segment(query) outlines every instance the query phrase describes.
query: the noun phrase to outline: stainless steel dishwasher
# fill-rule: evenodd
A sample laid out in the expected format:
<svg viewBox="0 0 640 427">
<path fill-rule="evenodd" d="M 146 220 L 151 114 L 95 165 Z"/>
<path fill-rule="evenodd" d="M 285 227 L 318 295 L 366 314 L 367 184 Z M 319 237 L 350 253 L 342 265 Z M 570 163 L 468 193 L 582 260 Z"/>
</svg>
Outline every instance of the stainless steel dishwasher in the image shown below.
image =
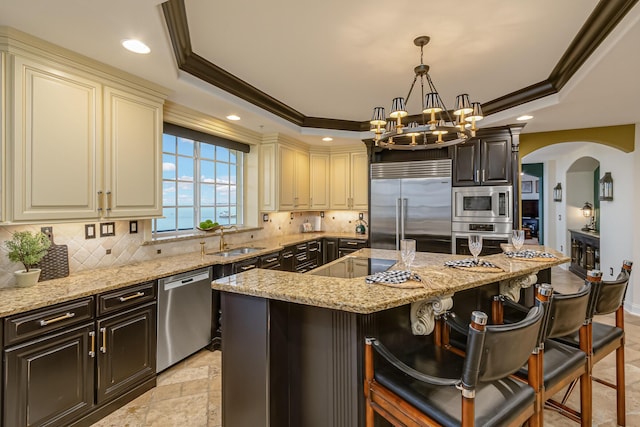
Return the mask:
<svg viewBox="0 0 640 427">
<path fill-rule="evenodd" d="M 211 340 L 212 310 L 212 269 L 210 267 L 163 278 L 158 281 L 157 363 L 157 372 L 162 371 L 172 365 L 210 344 Z"/>
</svg>

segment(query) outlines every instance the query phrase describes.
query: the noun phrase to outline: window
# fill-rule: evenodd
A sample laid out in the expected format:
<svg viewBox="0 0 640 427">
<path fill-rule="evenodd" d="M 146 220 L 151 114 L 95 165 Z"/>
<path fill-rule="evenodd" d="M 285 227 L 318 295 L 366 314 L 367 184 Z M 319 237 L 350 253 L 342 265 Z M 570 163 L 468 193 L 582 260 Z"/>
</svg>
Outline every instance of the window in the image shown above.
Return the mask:
<svg viewBox="0 0 640 427">
<path fill-rule="evenodd" d="M 243 151 L 198 140 L 176 135 L 168 133 L 166 125 L 163 137 L 163 218 L 153 220 L 153 233 L 180 234 L 193 232 L 199 223 L 207 219 L 225 225 L 242 223 L 241 186 Z"/>
</svg>

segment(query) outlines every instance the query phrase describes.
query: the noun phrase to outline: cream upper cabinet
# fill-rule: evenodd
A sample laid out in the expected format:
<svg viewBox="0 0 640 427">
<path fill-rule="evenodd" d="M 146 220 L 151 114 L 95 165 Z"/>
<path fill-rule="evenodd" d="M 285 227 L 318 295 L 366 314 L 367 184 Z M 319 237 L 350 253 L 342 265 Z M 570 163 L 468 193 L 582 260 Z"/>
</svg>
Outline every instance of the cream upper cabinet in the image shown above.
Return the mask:
<svg viewBox="0 0 640 427">
<path fill-rule="evenodd" d="M 295 211 L 310 210 L 310 177 L 309 154 L 303 150 L 276 143 L 270 143 L 261 145 L 260 158 L 261 170 L 260 191 L 261 211 Z"/>
<path fill-rule="evenodd" d="M 311 153 L 310 156 L 310 209 L 329 209 L 330 204 L 329 193 L 330 156 L 326 154 Z"/>
<path fill-rule="evenodd" d="M 7 146 L 8 156 L 13 162 L 6 162 L 6 166 L 12 169 L 8 175 L 13 178 L 13 185 L 7 187 L 14 195 L 8 201 L 12 206 L 13 220 L 25 221 L 90 218 L 97 214 L 96 176 L 101 172 L 98 156 L 100 149 L 100 124 L 97 118 L 101 109 L 102 89 L 100 84 L 83 76 L 51 67 L 28 59 L 12 56 L 13 68 L 13 120 Z"/>
<path fill-rule="evenodd" d="M 369 168 L 367 154 L 363 152 L 364 153 L 350 153 L 350 179 L 351 205 L 351 209 L 360 210 L 368 210 L 368 190 L 369 186 L 368 169 Z"/>
<path fill-rule="evenodd" d="M 102 188 L 105 200 L 104 215 L 108 217 L 137 217 L 162 216 L 161 184 L 162 180 L 161 161 L 162 117 L 162 103 L 155 99 L 105 86 L 104 95 L 104 160 L 105 170 Z"/>
<path fill-rule="evenodd" d="M 332 153 L 330 159 L 331 163 L 330 190 L 330 208 L 338 210 L 368 210 L 368 168 L 367 153 L 362 153 Z"/>
<path fill-rule="evenodd" d="M 162 215 L 161 180 L 162 98 L 126 87 L 126 90 L 112 87 L 99 77 L 63 64 L 30 56 L 8 55 L 11 72 L 7 79 L 12 101 L 7 108 L 10 112 L 7 143 L 7 189 L 6 202 L 8 214 L 4 221 L 36 221 L 158 216 Z"/>
</svg>

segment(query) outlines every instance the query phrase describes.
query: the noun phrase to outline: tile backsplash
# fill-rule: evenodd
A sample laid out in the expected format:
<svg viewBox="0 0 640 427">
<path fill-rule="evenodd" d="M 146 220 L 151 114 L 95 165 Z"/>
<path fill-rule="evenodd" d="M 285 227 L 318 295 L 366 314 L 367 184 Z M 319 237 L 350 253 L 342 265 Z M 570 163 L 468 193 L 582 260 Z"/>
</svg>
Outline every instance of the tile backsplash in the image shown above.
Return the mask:
<svg viewBox="0 0 640 427">
<path fill-rule="evenodd" d="M 70 274 L 90 269 L 124 265 L 147 260 L 192 252 L 200 253 L 200 242 L 204 241 L 207 249 L 219 248 L 219 234 L 184 240 L 170 240 L 145 244 L 142 229 L 142 221 L 138 221 L 138 233 L 130 234 L 128 220 L 115 222 L 115 236 L 100 237 L 100 223 L 96 223 L 96 237 L 92 239 L 85 239 L 85 223 L 46 224 L 5 226 L 0 226 L 0 288 L 14 286 L 15 282 L 13 272 L 24 268 L 21 264 L 10 262 L 7 257 L 7 250 L 4 242 L 11 238 L 11 234 L 16 231 L 26 230 L 37 232 L 44 226 L 53 226 L 54 244 L 68 246 Z M 314 230 L 319 231 L 346 233 L 354 233 L 359 211 L 324 211 L 324 218 L 320 218 L 320 212 L 293 213 L 293 220 L 290 212 L 268 213 L 269 222 L 260 222 L 261 229 L 238 233 L 234 232 L 225 233 L 225 241 L 232 246 L 266 238 L 301 232 L 304 222 L 309 222 Z M 364 220 L 369 220 L 365 211 Z"/>
</svg>

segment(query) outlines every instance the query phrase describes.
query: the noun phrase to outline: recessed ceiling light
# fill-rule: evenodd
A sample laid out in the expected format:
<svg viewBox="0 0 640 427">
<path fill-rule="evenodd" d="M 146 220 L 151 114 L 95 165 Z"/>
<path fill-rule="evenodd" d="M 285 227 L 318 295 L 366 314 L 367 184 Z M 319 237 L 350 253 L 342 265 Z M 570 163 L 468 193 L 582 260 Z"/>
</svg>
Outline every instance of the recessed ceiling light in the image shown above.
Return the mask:
<svg viewBox="0 0 640 427">
<path fill-rule="evenodd" d="M 322 141 L 328 142 L 333 141 L 333 138 L 329 137 L 325 137 L 321 139 L 323 140 Z"/>
<path fill-rule="evenodd" d="M 147 45 L 140 41 L 135 39 L 127 39 L 122 41 L 122 45 L 128 50 L 135 53 L 143 54 L 147 54 L 150 52 L 150 48 Z"/>
<path fill-rule="evenodd" d="M 236 121 L 237 121 L 241 119 L 240 117 L 234 114 L 232 114 L 225 117 L 229 120 Z"/>
<path fill-rule="evenodd" d="M 534 117 L 531 115 L 523 115 L 519 117 L 515 120 L 522 121 L 526 121 L 531 119 Z"/>
</svg>

